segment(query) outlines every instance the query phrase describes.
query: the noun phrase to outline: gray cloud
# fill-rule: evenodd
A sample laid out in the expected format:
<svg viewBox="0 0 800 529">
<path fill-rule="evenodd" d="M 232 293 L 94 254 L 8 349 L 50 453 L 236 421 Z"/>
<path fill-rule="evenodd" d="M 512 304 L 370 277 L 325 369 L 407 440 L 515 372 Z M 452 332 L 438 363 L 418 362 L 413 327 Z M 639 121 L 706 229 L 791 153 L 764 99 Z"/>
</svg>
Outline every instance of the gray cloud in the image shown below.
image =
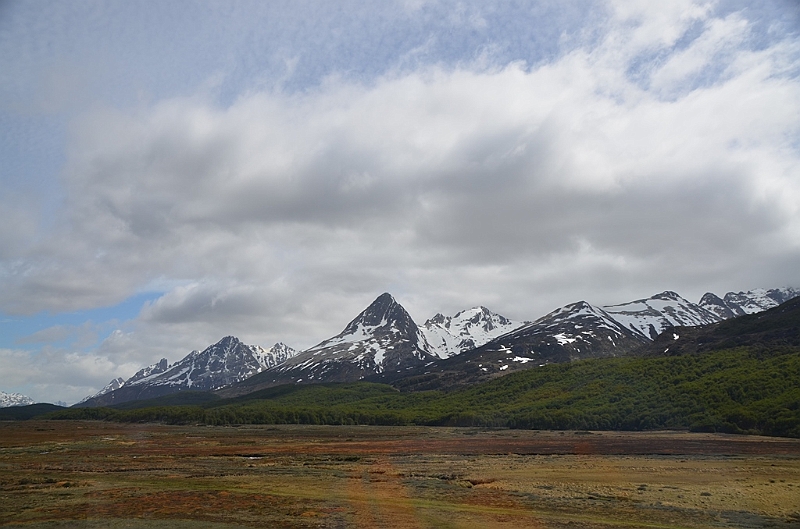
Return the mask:
<svg viewBox="0 0 800 529">
<path fill-rule="evenodd" d="M 93 355 L 109 363 L 102 376 L 166 356 L 173 361 L 228 334 L 265 346 L 279 340 L 305 348 L 337 332 L 376 295 L 389 290 L 421 321 L 439 311 L 450 313 L 481 303 L 515 319 L 533 319 L 560 305 L 583 298 L 595 303 L 622 302 L 670 288 L 696 300 L 703 292 L 800 284 L 796 265 L 800 259 L 800 157 L 797 151 L 800 86 L 795 75 L 800 53 L 793 39 L 754 39 L 754 26 L 741 12 L 716 16 L 711 5 L 684 2 L 646 8 L 629 2 L 610 2 L 597 29 L 559 49 L 559 55 L 529 62 L 497 61 L 490 52 L 472 60 L 388 69 L 369 79 L 330 75 L 311 89 L 292 91 L 274 87 L 242 93 L 227 106 L 207 94 L 167 98 L 131 110 L 96 107 L 73 122 L 69 157 L 62 181 L 67 196 L 59 230 L 3 261 L 1 308 L 6 311 L 70 310 L 114 304 L 162 280 L 171 284 L 159 298 L 143 306 L 139 317 L 108 337 Z M 481 28 L 492 21 L 492 13 L 466 10 L 449 22 Z"/>
</svg>

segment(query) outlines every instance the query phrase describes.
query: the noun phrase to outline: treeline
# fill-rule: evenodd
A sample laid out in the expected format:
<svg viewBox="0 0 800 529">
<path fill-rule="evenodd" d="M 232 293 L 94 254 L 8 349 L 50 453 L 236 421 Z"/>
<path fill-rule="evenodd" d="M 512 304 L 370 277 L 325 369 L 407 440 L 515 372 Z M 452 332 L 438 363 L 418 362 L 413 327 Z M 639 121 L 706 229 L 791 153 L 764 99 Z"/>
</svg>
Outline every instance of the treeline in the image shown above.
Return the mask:
<svg viewBox="0 0 800 529">
<path fill-rule="evenodd" d="M 750 347 L 671 357 L 601 359 L 545 366 L 511 374 L 480 385 L 448 393 L 439 392 L 401 393 L 389 386 L 367 383 L 284 386 L 237 398 L 183 406 L 154 406 L 138 409 L 81 408 L 61 411 L 48 415 L 54 419 L 94 419 L 131 422 L 198 423 L 214 425 L 256 424 L 326 424 L 488 426 L 534 429 L 640 430 L 674 428 L 713 432 L 744 433 L 800 437 L 800 349 L 793 347 L 771 348 Z"/>
</svg>

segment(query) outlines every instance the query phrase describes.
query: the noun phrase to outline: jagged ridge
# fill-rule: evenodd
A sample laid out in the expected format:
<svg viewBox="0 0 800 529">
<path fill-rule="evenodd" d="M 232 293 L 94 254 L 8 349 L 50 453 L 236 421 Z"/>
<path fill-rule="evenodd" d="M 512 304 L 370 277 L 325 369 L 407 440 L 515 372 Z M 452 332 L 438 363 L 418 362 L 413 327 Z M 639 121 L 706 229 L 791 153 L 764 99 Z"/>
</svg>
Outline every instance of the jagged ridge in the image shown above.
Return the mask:
<svg viewBox="0 0 800 529">
<path fill-rule="evenodd" d="M 228 336 L 201 352 L 193 351 L 181 360 L 169 366 L 167 358 L 144 368 L 127 380 L 121 383 L 116 379 L 95 395 L 80 402 L 75 406 L 94 406 L 116 404 L 129 401 L 156 397 L 184 390 L 209 391 L 239 382 L 291 358 L 297 352 L 280 342 L 267 351 L 258 345 L 246 345 L 233 336 Z"/>
</svg>

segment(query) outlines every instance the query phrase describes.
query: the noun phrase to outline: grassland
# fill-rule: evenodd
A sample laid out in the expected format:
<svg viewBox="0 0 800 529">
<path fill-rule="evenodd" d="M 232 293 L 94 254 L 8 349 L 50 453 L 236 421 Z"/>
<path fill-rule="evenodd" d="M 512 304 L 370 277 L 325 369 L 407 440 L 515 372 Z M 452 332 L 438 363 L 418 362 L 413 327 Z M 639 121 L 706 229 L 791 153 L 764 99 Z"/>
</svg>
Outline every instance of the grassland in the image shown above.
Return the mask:
<svg viewBox="0 0 800 529">
<path fill-rule="evenodd" d="M 800 527 L 800 439 L 684 432 L 562 432 L 499 429 L 355 426 L 179 426 L 82 421 L 44 421 L 0 422 L 0 525 L 11 527 L 188 527 L 197 528 L 262 527 L 398 527 L 479 527 L 610 528 L 615 527 L 714 528 L 725 527 Z"/>
</svg>

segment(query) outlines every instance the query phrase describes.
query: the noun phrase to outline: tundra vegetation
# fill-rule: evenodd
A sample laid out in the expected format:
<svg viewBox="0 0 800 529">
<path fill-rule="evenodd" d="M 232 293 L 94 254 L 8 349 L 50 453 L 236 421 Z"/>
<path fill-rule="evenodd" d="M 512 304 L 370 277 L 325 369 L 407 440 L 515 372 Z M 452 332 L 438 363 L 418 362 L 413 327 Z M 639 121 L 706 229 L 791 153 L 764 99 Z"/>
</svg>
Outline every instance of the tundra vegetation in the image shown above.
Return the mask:
<svg viewBox="0 0 800 529">
<path fill-rule="evenodd" d="M 337 527 L 448 528 L 529 527 L 582 529 L 632 527 L 684 528 L 755 527 L 800 528 L 800 439 L 705 433 L 548 431 L 483 428 L 278 425 L 216 426 L 32 420 L 0 422 L 0 526 L 23 528 L 222 528 L 245 527 L 326 528 Z"/>
</svg>

